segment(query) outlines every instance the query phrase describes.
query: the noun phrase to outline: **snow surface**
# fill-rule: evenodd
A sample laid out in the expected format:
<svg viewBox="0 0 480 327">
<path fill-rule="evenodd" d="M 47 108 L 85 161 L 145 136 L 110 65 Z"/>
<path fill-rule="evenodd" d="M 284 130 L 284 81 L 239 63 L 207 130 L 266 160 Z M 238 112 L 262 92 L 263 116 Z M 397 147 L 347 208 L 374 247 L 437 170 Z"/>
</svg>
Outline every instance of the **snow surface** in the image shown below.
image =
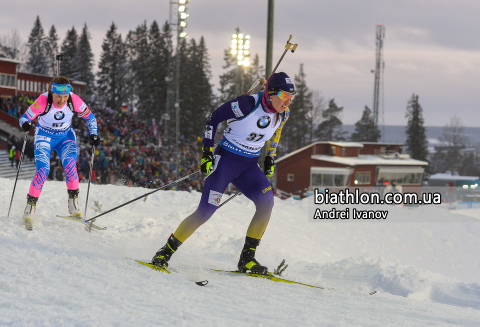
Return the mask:
<svg viewBox="0 0 480 327">
<path fill-rule="evenodd" d="M 243 196 L 238 197 L 217 211 L 213 217 L 186 241 L 170 261 L 172 267 L 182 269 L 181 273 L 168 275 L 140 265 L 125 258 L 132 258 L 149 261 L 183 219 L 195 209 L 200 199 L 200 193 L 161 191 L 99 218 L 96 223 L 109 229 L 87 233 L 80 223 L 54 217 L 67 214 L 67 194 L 64 182 L 46 182 L 38 205 L 33 231 L 28 231 L 20 224 L 30 182 L 19 180 L 9 220 L 7 216 L 14 180 L 0 179 L 0 326 L 440 326 L 480 326 L 480 220 L 453 213 L 445 209 L 432 206 L 411 209 L 381 206 L 390 211 L 386 221 L 330 222 L 314 222 L 308 219 L 308 205 L 311 198 L 300 201 L 276 199 L 271 220 L 257 253 L 257 259 L 273 271 L 284 258 L 288 266 L 282 277 L 328 288 L 323 290 L 247 277 L 225 275 L 214 272 L 210 268 L 235 270 L 248 225 L 255 210 L 254 205 Z M 99 201 L 105 211 L 151 190 L 110 185 L 91 185 L 88 216 L 92 218 L 94 201 Z M 80 206 L 84 207 L 87 184 L 80 184 Z M 207 286 L 199 287 L 189 280 L 210 280 Z M 395 222 L 406 216 L 419 222 Z M 427 217 L 438 217 L 439 222 L 421 221 Z M 362 206 L 362 209 L 380 209 L 378 207 Z"/>
</svg>

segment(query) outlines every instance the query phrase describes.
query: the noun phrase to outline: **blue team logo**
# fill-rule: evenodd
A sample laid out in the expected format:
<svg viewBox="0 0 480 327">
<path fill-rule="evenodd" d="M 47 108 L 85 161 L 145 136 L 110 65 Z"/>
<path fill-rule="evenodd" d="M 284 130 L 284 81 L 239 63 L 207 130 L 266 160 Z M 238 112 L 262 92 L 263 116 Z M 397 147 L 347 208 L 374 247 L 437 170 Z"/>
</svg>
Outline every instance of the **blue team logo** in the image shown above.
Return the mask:
<svg viewBox="0 0 480 327">
<path fill-rule="evenodd" d="M 61 120 L 65 117 L 65 113 L 63 111 L 59 111 L 54 114 L 54 119 L 57 120 Z"/>
<path fill-rule="evenodd" d="M 259 118 L 257 122 L 257 127 L 261 129 L 263 129 L 269 126 L 271 121 L 271 118 L 268 116 L 263 116 Z"/>
</svg>

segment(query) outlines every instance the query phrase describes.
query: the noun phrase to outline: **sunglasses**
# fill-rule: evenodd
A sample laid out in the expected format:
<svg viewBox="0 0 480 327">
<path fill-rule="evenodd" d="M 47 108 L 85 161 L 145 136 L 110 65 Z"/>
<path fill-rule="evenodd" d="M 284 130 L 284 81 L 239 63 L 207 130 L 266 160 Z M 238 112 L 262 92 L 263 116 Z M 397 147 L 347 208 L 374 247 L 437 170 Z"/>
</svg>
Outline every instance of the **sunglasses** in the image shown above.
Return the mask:
<svg viewBox="0 0 480 327">
<path fill-rule="evenodd" d="M 70 93 L 71 89 L 71 87 L 70 85 L 56 84 L 52 84 L 52 92 L 58 94 L 66 94 Z"/>
<path fill-rule="evenodd" d="M 294 97 L 296 96 L 294 95 L 289 94 L 284 91 L 279 91 L 277 94 L 277 95 L 282 101 L 286 101 L 290 100 L 293 101 Z"/>
</svg>

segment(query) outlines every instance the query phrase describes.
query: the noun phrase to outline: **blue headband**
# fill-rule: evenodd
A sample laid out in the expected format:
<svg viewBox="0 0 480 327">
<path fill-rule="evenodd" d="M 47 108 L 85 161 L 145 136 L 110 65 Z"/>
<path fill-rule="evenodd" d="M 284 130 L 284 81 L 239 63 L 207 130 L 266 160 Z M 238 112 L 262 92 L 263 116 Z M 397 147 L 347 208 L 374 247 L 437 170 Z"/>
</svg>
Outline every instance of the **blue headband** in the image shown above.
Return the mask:
<svg viewBox="0 0 480 327">
<path fill-rule="evenodd" d="M 72 88 L 70 84 L 60 84 L 52 83 L 52 87 L 51 89 L 52 93 L 59 94 L 70 94 L 71 88 Z"/>
</svg>

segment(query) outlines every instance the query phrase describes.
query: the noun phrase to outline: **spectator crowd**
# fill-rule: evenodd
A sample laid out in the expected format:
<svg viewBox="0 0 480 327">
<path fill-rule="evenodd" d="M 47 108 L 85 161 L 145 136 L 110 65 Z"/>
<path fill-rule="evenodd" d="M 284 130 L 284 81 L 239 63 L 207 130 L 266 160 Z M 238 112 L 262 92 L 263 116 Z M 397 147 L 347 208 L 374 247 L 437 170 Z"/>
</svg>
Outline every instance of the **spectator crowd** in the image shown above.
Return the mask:
<svg viewBox="0 0 480 327">
<path fill-rule="evenodd" d="M 95 106 L 91 109 L 97 119 L 98 127 L 98 134 L 102 141 L 101 145 L 95 149 L 94 161 L 91 181 L 96 184 L 112 184 L 153 188 L 158 188 L 170 183 L 179 178 L 199 170 L 199 162 L 201 151 L 201 141 L 190 144 L 182 144 L 177 155 L 173 146 L 164 146 L 164 135 L 160 135 L 153 125 L 137 119 L 135 115 L 114 111 L 108 108 L 102 108 Z M 73 126 L 76 133 L 79 153 L 77 166 L 80 180 L 87 182 L 90 171 L 91 148 L 88 144 L 89 132 L 87 123 L 83 119 L 76 117 L 73 122 Z M 204 178 L 203 174 L 198 173 L 168 189 L 202 191 Z"/>
<path fill-rule="evenodd" d="M 179 146 L 178 155 L 173 145 L 165 146 L 165 135 L 157 132 L 157 127 L 163 131 L 162 121 L 158 124 L 154 121 L 150 123 L 137 119 L 135 114 L 120 112 L 94 105 L 91 108 L 97 120 L 98 126 L 98 134 L 102 141 L 101 145 L 95 148 L 91 182 L 95 184 L 111 184 L 152 188 L 156 188 L 164 186 L 179 178 L 198 171 L 202 145 L 200 139 L 196 142 L 188 144 L 184 142 Z M 87 122 L 75 116 L 72 122 L 72 126 L 77 136 L 78 154 L 77 166 L 80 182 L 87 182 L 90 174 L 91 148 L 88 142 L 89 132 Z M 7 100 L 2 99 L 0 103 L 0 109 L 15 117 L 20 117 L 34 100 L 22 95 Z M 189 178 L 167 188 L 173 190 L 202 191 L 205 176 L 201 172 Z M 50 170 L 48 178 L 55 180 L 65 180 L 61 161 L 57 153 L 53 150 L 50 162 Z M 32 141 L 27 141 L 25 153 L 25 160 L 34 160 L 34 147 Z M 12 147 L 21 150 L 23 141 L 12 136 L 9 140 L 9 153 Z"/>
<path fill-rule="evenodd" d="M 4 97 L 0 97 L 0 109 L 8 114 L 18 118 L 24 113 L 33 102 L 34 100 L 27 96 L 19 95 L 20 96 Z"/>
</svg>

